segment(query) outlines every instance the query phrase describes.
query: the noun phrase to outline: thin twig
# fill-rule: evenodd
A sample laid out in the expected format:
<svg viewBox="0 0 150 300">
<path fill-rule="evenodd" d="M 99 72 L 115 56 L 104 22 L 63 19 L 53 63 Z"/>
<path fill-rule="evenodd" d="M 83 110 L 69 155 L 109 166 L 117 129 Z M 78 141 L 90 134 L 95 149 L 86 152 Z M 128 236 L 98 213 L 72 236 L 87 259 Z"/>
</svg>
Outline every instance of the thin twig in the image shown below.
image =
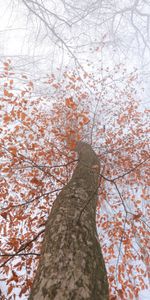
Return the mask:
<svg viewBox="0 0 150 300">
<path fill-rule="evenodd" d="M 45 229 L 42 230 L 31 240 L 26 243 L 24 244 L 26 245 L 22 245 L 18 251 L 12 255 L 10 255 L 12 256 L 8 258 L 5 262 L 0 265 L 0 268 L 4 267 L 6 264 L 8 262 L 14 257 L 24 250 L 31 244 L 36 240 L 37 240 L 40 235 L 45 232 Z"/>
</svg>

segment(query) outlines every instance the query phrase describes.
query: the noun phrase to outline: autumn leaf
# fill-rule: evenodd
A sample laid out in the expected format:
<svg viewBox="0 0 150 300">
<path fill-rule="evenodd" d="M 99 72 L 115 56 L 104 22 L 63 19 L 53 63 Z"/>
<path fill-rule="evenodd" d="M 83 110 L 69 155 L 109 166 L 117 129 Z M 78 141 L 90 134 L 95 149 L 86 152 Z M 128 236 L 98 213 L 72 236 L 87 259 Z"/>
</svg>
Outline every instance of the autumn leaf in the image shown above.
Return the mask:
<svg viewBox="0 0 150 300">
<path fill-rule="evenodd" d="M 2 217 L 6 220 L 7 218 L 7 212 L 1 212 L 0 215 Z"/>
<path fill-rule="evenodd" d="M 8 287 L 8 293 L 9 295 L 12 291 L 14 287 L 15 286 L 11 285 Z"/>
<path fill-rule="evenodd" d="M 7 280 L 7 284 L 8 284 L 13 281 L 18 282 L 19 280 L 18 276 L 14 270 L 12 270 L 12 276 Z"/>
<path fill-rule="evenodd" d="M 32 178 L 30 182 L 33 184 L 35 184 L 39 186 L 39 185 L 43 185 L 42 181 L 37 179 L 35 176 L 33 179 Z"/>
<path fill-rule="evenodd" d="M 11 121 L 11 118 L 7 113 L 4 117 L 4 119 L 3 119 L 5 123 L 9 123 L 7 122 Z"/>
<path fill-rule="evenodd" d="M 4 66 L 7 67 L 9 66 L 9 63 L 5 62 L 4 61 Z"/>
<path fill-rule="evenodd" d="M 26 116 L 27 115 L 23 112 L 19 110 L 18 109 L 17 114 L 18 118 L 22 120 L 23 122 L 25 120 Z"/>
<path fill-rule="evenodd" d="M 85 113 L 81 113 L 79 114 L 79 118 L 80 118 L 83 120 L 79 122 L 81 126 L 82 126 L 88 123 L 90 120 L 87 116 L 88 115 L 83 114 Z"/>
<path fill-rule="evenodd" d="M 83 116 L 83 123 L 86 124 L 90 121 L 88 117 L 87 116 Z"/>
<path fill-rule="evenodd" d="M 76 141 L 75 140 L 72 140 L 68 141 L 68 146 L 70 150 L 74 150 L 76 146 Z"/>
<path fill-rule="evenodd" d="M 13 146 L 12 146 L 7 149 L 14 155 L 18 154 L 17 153 L 17 148 Z"/>
<path fill-rule="evenodd" d="M 10 168 L 8 167 L 6 167 L 2 169 L 2 172 L 6 173 L 10 171 Z"/>
<path fill-rule="evenodd" d="M 70 98 L 66 98 L 65 103 L 67 107 L 73 109 L 74 111 L 77 107 L 77 106 L 73 100 L 71 96 Z"/>
<path fill-rule="evenodd" d="M 34 86 L 32 81 L 29 81 L 28 85 L 32 88 L 34 87 L 32 86 Z"/>
<path fill-rule="evenodd" d="M 29 287 L 30 286 L 26 284 L 21 290 L 19 294 L 19 298 L 20 297 L 24 294 L 25 294 Z"/>
<path fill-rule="evenodd" d="M 14 270 L 12 270 L 12 274 L 13 274 L 12 280 L 14 280 L 16 282 L 20 281 L 19 280 L 18 276 Z"/>
<path fill-rule="evenodd" d="M 22 121 L 26 118 L 26 114 L 22 112 L 20 113 L 20 117 Z"/>
<path fill-rule="evenodd" d="M 19 240 L 18 240 L 14 237 L 13 239 L 12 237 L 8 243 L 14 250 L 18 250 L 17 249 L 20 244 Z"/>
<path fill-rule="evenodd" d="M 14 81 L 13 80 L 12 78 L 10 81 L 10 85 L 12 85 Z"/>
<path fill-rule="evenodd" d="M 12 98 L 10 97 L 13 97 L 13 93 L 9 93 L 5 88 L 4 91 L 4 96 Z"/>
<path fill-rule="evenodd" d="M 135 220 L 138 220 L 142 215 L 142 213 L 140 213 L 138 214 L 133 216 L 134 221 Z"/>
</svg>

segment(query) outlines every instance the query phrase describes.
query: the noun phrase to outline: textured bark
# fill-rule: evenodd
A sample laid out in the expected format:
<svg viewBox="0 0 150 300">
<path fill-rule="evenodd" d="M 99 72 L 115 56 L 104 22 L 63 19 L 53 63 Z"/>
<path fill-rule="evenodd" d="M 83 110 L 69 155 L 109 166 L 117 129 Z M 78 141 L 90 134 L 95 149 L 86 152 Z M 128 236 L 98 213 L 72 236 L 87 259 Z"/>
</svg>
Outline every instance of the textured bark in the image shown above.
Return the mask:
<svg viewBox="0 0 150 300">
<path fill-rule="evenodd" d="M 41 258 L 32 288 L 29 300 L 49 300 L 108 300 L 108 284 L 106 270 L 100 246 L 97 235 L 95 218 L 96 214 L 96 208 L 98 185 L 98 180 L 100 168 L 99 160 L 91 146 L 83 142 L 79 142 L 76 149 L 79 155 L 79 160 L 76 168 L 70 181 L 63 189 L 58 196 L 54 203 L 46 226 L 45 237 L 43 243 Z"/>
</svg>

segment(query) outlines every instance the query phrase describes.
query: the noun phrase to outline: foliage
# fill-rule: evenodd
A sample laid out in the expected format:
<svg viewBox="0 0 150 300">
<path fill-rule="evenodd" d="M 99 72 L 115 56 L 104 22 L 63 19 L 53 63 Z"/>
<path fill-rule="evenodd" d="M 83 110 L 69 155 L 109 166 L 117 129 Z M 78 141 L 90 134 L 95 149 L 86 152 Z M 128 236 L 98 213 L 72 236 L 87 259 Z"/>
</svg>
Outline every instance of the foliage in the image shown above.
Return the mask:
<svg viewBox="0 0 150 300">
<path fill-rule="evenodd" d="M 56 196 L 70 178 L 77 159 L 73 150 L 77 141 L 82 139 L 92 144 L 99 156 L 101 163 L 101 170 L 99 194 L 97 206 L 97 226 L 107 268 L 110 286 L 110 299 L 135 299 L 141 289 L 147 288 L 148 276 L 148 259 L 147 240 L 149 227 L 147 223 L 149 210 L 148 203 L 148 186 L 149 182 L 148 169 L 149 156 L 148 151 L 148 111 L 142 111 L 137 93 L 138 77 L 136 70 L 129 74 L 122 64 L 104 70 L 101 66 L 92 72 L 81 70 L 64 72 L 60 81 L 54 74 L 48 75 L 43 85 L 50 90 L 50 97 L 37 97 L 34 93 L 36 89 L 34 82 L 25 75 L 18 75 L 14 74 L 11 61 L 7 60 L 4 64 L 0 75 L 1 87 L 0 117 L 1 121 L 0 134 L 0 161 L 1 175 L 0 180 L 1 186 L 0 193 L 1 199 L 0 206 L 1 210 L 0 214 L 1 252 L 0 257 L 2 289 L 7 290 L 7 299 L 17 299 L 15 295 L 27 296 L 32 283 L 33 271 L 36 267 L 38 262 L 45 223 L 53 202 Z"/>
</svg>

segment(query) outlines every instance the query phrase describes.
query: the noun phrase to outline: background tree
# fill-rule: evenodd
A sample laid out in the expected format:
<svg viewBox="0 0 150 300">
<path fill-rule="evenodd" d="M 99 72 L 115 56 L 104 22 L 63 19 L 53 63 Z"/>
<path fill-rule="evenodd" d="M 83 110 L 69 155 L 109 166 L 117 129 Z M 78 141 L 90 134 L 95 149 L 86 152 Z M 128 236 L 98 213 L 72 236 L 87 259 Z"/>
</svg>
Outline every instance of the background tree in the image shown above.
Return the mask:
<svg viewBox="0 0 150 300">
<path fill-rule="evenodd" d="M 43 83 L 45 90 L 49 86 L 49 97 L 35 97 L 33 81 L 24 74 L 15 76 L 10 60 L 4 62 L 1 74 L 1 174 L 1 219 L 2 223 L 1 232 L 2 243 L 1 250 L 1 266 L 2 300 L 6 294 L 8 299 L 27 296 L 33 280 L 33 272 L 36 268 L 40 254 L 41 244 L 47 218 L 53 202 L 57 195 L 70 179 L 74 168 L 77 162 L 77 158 L 72 150 L 75 145 L 75 141 L 83 140 L 93 145 L 101 162 L 100 188 L 98 193 L 97 212 L 97 227 L 107 269 L 110 288 L 110 299 L 136 299 L 140 290 L 148 287 L 148 242 L 148 187 L 149 183 L 148 168 L 149 155 L 148 134 L 148 111 L 143 111 L 137 94 L 138 76 L 136 71 L 129 73 L 121 64 L 114 67 L 105 69 L 99 64 L 96 72 L 86 72 L 82 69 L 65 71 L 61 80 L 57 80 L 54 74 L 47 75 Z"/>
</svg>

